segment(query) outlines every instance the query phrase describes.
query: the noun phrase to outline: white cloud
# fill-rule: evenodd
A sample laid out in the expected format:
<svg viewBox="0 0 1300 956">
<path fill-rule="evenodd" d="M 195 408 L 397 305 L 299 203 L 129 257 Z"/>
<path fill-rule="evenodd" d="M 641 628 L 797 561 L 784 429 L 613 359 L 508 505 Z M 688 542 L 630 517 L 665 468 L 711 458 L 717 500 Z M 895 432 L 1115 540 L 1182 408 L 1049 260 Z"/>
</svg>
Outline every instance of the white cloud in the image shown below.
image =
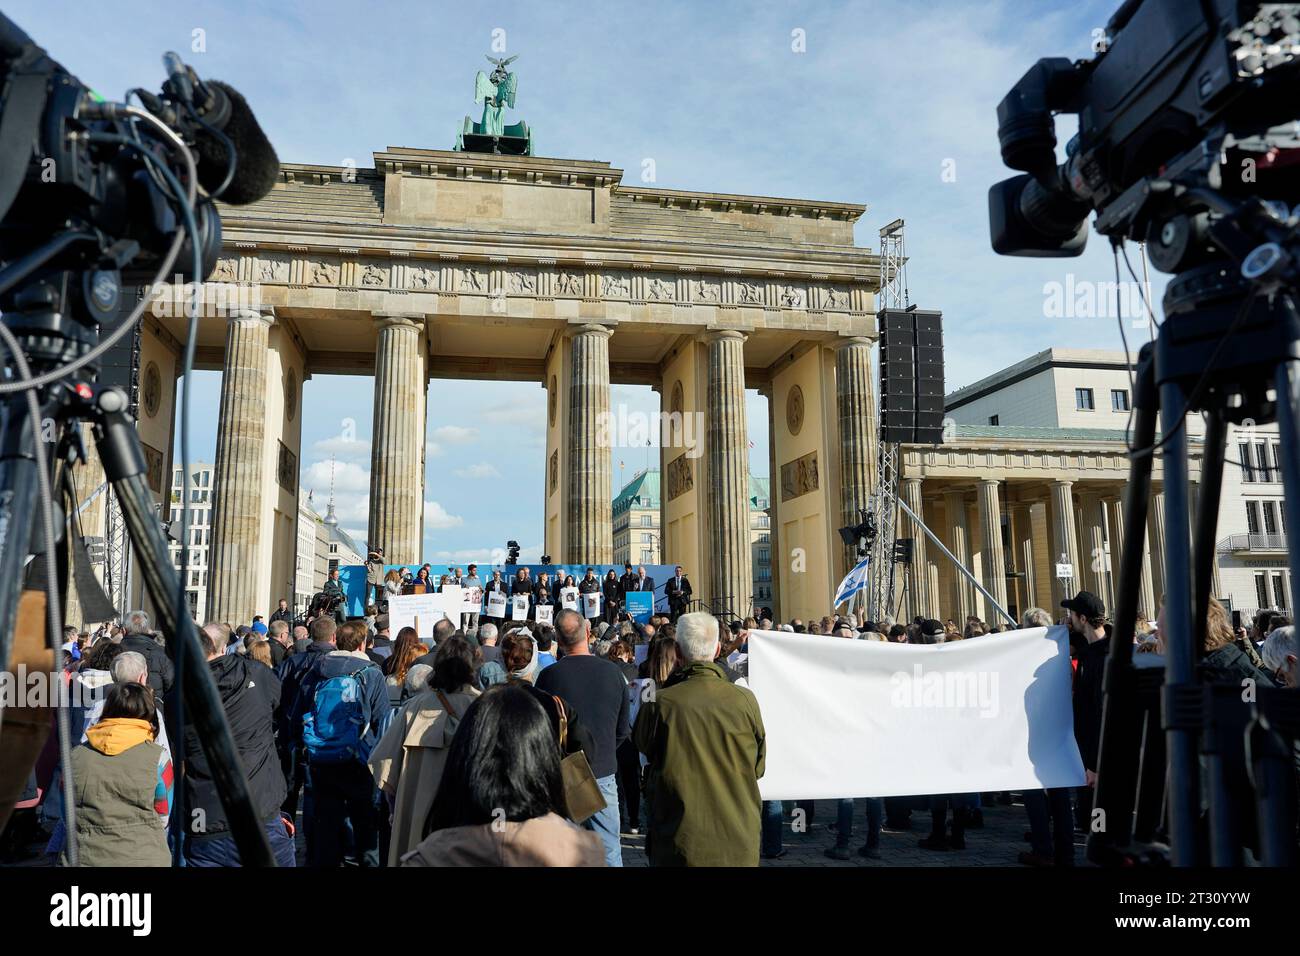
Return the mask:
<svg viewBox="0 0 1300 956">
<path fill-rule="evenodd" d="M 478 437 L 478 429 L 455 425 L 442 425 L 432 431 L 433 438 L 440 442 L 451 444 L 462 444 L 476 441 Z"/>
<path fill-rule="evenodd" d="M 432 458 L 439 457 L 443 452 L 443 448 L 439 443 L 430 441 L 426 443 L 426 458 Z"/>
<path fill-rule="evenodd" d="M 424 523 L 426 529 L 445 529 L 464 525 L 464 520 L 461 516 L 449 514 L 441 504 L 436 501 L 426 501 L 424 505 Z"/>
<path fill-rule="evenodd" d="M 311 445 L 311 456 L 317 458 L 326 458 L 332 456 L 341 461 L 352 461 L 361 462 L 369 460 L 371 453 L 371 446 L 368 440 L 336 436 L 320 440 Z"/>
<path fill-rule="evenodd" d="M 454 469 L 454 474 L 463 479 L 476 480 L 500 478 L 501 474 L 494 465 L 488 462 L 480 462 L 463 468 Z"/>
<path fill-rule="evenodd" d="M 370 485 L 369 468 L 352 462 L 319 460 L 313 462 L 303 471 L 302 482 L 304 486 L 327 498 L 331 485 L 331 466 L 333 471 L 332 484 L 337 498 L 339 492 L 363 493 L 368 496 Z"/>
</svg>

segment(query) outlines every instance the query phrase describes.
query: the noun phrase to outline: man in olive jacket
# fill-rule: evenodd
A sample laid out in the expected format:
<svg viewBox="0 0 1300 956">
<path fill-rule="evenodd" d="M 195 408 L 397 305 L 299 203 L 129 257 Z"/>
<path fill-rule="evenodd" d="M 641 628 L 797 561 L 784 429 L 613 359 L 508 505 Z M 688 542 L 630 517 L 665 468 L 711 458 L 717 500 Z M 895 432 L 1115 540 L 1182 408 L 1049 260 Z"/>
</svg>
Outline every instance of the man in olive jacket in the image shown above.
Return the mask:
<svg viewBox="0 0 1300 956">
<path fill-rule="evenodd" d="M 706 612 L 684 614 L 678 619 L 676 637 L 686 664 L 653 699 L 641 705 L 632 735 L 636 746 L 650 761 L 651 816 L 646 848 L 653 866 L 757 866 L 759 861 L 760 799 L 757 782 L 765 770 L 765 732 L 757 700 L 751 691 L 730 682 L 714 660 L 719 648 L 719 622 Z"/>
</svg>

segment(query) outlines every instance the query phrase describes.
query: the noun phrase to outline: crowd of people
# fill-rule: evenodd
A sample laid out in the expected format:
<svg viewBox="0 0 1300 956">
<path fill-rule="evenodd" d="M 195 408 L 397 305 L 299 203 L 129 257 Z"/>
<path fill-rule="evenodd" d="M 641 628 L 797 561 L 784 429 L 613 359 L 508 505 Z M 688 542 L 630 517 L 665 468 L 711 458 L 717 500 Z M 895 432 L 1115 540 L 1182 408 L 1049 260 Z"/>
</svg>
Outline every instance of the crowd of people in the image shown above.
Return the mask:
<svg viewBox="0 0 1300 956">
<path fill-rule="evenodd" d="M 371 605 L 365 618 L 338 623 L 331 610 L 298 624 L 283 601 L 268 623 L 258 616 L 248 626 L 209 622 L 199 630 L 203 648 L 273 854 L 281 866 L 560 865 L 620 866 L 623 834 L 643 833 L 651 865 L 750 865 L 784 856 L 786 817 L 812 828 L 814 803 L 761 801 L 758 786 L 765 762 L 765 733 L 758 701 L 747 687 L 747 635 L 759 629 L 911 644 L 994 639 L 999 631 L 978 619 L 865 622 L 853 614 L 776 624 L 769 610 L 730 625 L 705 612 L 652 615 L 648 621 L 589 619 L 571 609 L 559 609 L 552 621 L 440 620 L 427 643 L 409 626 L 392 635 L 388 615 Z M 239 855 L 195 726 L 171 726 L 174 666 L 144 611 L 89 634 L 66 633 L 63 677 L 95 703 L 73 711 L 71 766 L 34 771 L 27 815 L 16 814 L 10 832 L 37 813 L 54 826 L 44 849 L 49 860 L 66 864 L 72 836 L 82 865 L 240 865 Z M 1023 612 L 1022 627 L 1069 626 L 1075 730 L 1088 786 L 1022 792 L 1029 828 L 1020 862 L 1030 866 L 1072 866 L 1076 832 L 1087 828 L 1100 734 L 1103 674 L 1111 631 L 1101 599 L 1086 591 L 1063 602 L 1059 620 L 1038 607 Z M 913 812 L 929 812 L 930 830 L 918 845 L 936 852 L 960 851 L 990 801 L 1010 804 L 1013 795 L 968 793 L 866 799 L 865 839 L 854 851 L 855 799 L 840 799 L 828 858 L 879 858 L 881 832 L 913 830 Z M 1212 599 L 1201 668 L 1215 679 L 1296 686 L 1295 629 L 1284 614 L 1266 612 L 1235 633 L 1222 606 Z M 1138 621 L 1136 652 L 1163 652 L 1162 612 L 1153 623 Z M 58 774 L 66 769 L 75 776 L 75 814 L 62 812 Z M 182 740 L 185 771 L 176 787 L 172 748 Z"/>
</svg>

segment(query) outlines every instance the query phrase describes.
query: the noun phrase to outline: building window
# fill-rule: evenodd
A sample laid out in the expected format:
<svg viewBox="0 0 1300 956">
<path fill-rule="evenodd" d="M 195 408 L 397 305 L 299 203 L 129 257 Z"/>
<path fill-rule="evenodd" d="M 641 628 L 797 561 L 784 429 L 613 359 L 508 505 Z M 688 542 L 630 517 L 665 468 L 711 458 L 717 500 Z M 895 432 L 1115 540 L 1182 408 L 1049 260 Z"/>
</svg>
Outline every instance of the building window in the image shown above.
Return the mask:
<svg viewBox="0 0 1300 956">
<path fill-rule="evenodd" d="M 1255 445 L 1257 463 L 1260 476 L 1259 480 L 1263 482 L 1269 482 L 1273 481 L 1272 469 L 1267 444 L 1260 442 Z"/>
<path fill-rule="evenodd" d="M 1255 501 L 1246 502 L 1247 530 L 1249 534 L 1256 534 L 1260 533 L 1259 503 Z"/>
<path fill-rule="evenodd" d="M 1095 406 L 1094 403 L 1093 390 L 1090 388 L 1075 388 L 1076 410 L 1094 410 Z"/>
<path fill-rule="evenodd" d="M 1262 502 L 1263 523 L 1264 525 L 1264 532 L 1269 535 L 1275 535 L 1277 532 L 1277 507 L 1275 502 L 1272 501 Z"/>
<path fill-rule="evenodd" d="M 1242 473 L 1242 478 L 1243 482 L 1251 483 L 1255 481 L 1254 469 L 1251 461 L 1250 446 L 1246 443 L 1239 443 L 1239 461 Z"/>
<path fill-rule="evenodd" d="M 641 553 L 641 561 L 648 564 L 653 562 L 653 555 L 652 551 L 643 549 Z"/>
<path fill-rule="evenodd" d="M 648 514 L 640 515 L 640 525 L 643 527 L 652 527 L 652 516 Z"/>
<path fill-rule="evenodd" d="M 757 526 L 763 528 L 770 527 L 770 520 L 768 516 L 764 514 L 759 517 L 757 521 Z"/>
<path fill-rule="evenodd" d="M 760 543 L 770 543 L 770 532 L 764 532 L 759 535 L 758 539 Z"/>
<path fill-rule="evenodd" d="M 1130 410 L 1129 397 L 1129 392 L 1125 389 L 1111 389 L 1111 396 L 1112 410 L 1116 412 L 1127 412 Z"/>
<path fill-rule="evenodd" d="M 998 426 L 1000 423 L 999 419 L 999 415 L 993 415 L 989 416 L 988 423 L 991 426 Z"/>
<path fill-rule="evenodd" d="M 1270 603 L 1268 597 L 1268 587 L 1266 574 L 1261 573 L 1255 573 L 1255 582 L 1258 608 L 1262 609 L 1270 607 Z"/>
<path fill-rule="evenodd" d="M 1284 575 L 1282 572 L 1273 572 L 1274 603 L 1280 610 L 1289 610 L 1289 604 Z"/>
</svg>

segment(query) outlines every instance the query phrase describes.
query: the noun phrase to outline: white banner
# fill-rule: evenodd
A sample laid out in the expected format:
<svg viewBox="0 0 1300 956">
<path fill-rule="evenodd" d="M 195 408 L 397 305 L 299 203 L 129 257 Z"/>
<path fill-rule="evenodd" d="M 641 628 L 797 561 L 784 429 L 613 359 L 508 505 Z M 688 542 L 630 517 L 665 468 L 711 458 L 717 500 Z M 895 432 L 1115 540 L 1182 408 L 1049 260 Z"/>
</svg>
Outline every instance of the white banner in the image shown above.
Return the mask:
<svg viewBox="0 0 1300 956">
<path fill-rule="evenodd" d="M 433 626 L 447 615 L 444 595 L 437 593 L 398 595 L 389 596 L 388 611 L 390 622 L 390 635 L 395 639 L 401 628 L 406 626 L 415 627 L 422 644 L 433 640 Z M 459 622 L 459 609 L 458 604 L 454 609 Z"/>
<path fill-rule="evenodd" d="M 876 797 L 1017 790 L 1084 785 L 1084 771 L 1073 734 L 1067 629 L 1061 626 L 1013 631 L 940 645 L 913 645 L 764 631 L 749 632 L 748 682 L 758 699 L 766 732 L 766 772 L 759 782 L 763 800 Z"/>
<path fill-rule="evenodd" d="M 487 616 L 500 619 L 505 617 L 507 597 L 503 591 L 497 590 L 488 593 L 487 606 Z"/>
<path fill-rule="evenodd" d="M 512 595 L 511 604 L 511 620 L 520 621 L 525 621 L 527 618 L 530 600 L 529 596 L 524 594 Z"/>
</svg>

